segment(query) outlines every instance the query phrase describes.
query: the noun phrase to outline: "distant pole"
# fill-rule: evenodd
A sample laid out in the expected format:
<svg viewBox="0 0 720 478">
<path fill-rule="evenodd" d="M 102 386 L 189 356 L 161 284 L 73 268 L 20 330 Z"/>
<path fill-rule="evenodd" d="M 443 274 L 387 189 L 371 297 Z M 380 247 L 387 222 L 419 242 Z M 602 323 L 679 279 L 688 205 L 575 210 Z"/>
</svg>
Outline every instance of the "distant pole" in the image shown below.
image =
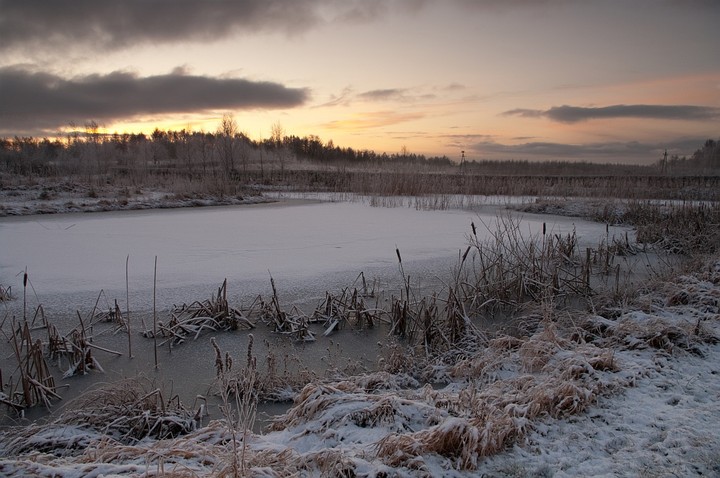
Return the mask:
<svg viewBox="0 0 720 478">
<path fill-rule="evenodd" d="M 662 174 L 665 174 L 667 171 L 667 155 L 668 157 L 667 149 L 665 149 L 663 159 L 661 165 L 661 170 Z"/>
<path fill-rule="evenodd" d="M 464 171 L 465 167 L 465 152 L 463 149 L 461 152 L 461 162 L 460 167 L 461 165 L 461 171 Z"/>
</svg>

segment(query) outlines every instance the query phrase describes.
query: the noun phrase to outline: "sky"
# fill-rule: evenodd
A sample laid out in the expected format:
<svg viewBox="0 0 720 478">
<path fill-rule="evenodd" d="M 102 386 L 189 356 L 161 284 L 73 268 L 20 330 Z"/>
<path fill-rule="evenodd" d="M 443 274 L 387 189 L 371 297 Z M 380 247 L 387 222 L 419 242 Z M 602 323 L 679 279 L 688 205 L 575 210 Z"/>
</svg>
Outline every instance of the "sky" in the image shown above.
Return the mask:
<svg viewBox="0 0 720 478">
<path fill-rule="evenodd" d="M 146 0 L 110 1 L 86 0 L 0 0 L 0 137 L 56 135 L 95 121 L 106 132 L 152 132 L 155 128 L 216 131 L 224 114 L 232 113 L 240 130 L 253 139 L 267 138 L 279 126 L 286 135 L 315 136 L 339 146 L 393 153 L 402 152 L 472 159 L 580 160 L 598 162 L 650 164 L 668 154 L 690 155 L 708 139 L 720 139 L 720 0 Z"/>
</svg>

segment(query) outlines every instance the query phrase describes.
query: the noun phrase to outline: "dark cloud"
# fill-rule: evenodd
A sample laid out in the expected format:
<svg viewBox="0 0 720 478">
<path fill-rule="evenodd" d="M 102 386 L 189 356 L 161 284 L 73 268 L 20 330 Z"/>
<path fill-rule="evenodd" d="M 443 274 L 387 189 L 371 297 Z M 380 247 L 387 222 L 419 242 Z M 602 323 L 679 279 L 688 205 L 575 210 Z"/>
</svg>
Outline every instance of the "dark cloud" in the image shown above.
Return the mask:
<svg viewBox="0 0 720 478">
<path fill-rule="evenodd" d="M 544 9 L 568 6 L 586 5 L 593 4 L 593 0 L 586 0 L 582 1 L 574 0 L 438 0 L 456 5 L 469 11 L 477 11 L 493 13 L 502 13 L 515 10 L 526 9 L 531 9 L 540 10 Z M 720 4 L 717 0 L 635 0 L 635 4 L 643 4 L 647 7 L 657 7 L 667 6 L 681 8 L 695 7 L 696 8 L 708 8 L 717 10 Z M 626 6 L 626 0 L 605 0 L 605 2 L 600 2 L 613 6 Z"/>
<path fill-rule="evenodd" d="M 472 12 L 502 12 L 523 9 L 544 9 L 548 7 L 576 3 L 571 0 L 294 0 L 130 0 L 114 1 L 80 0 L 0 0 L 0 52 L 21 48 L 27 51 L 35 49 L 60 51 L 75 47 L 85 50 L 114 50 L 137 44 L 219 40 L 238 33 L 277 32 L 296 34 L 326 23 L 337 22 L 366 23 L 391 15 L 410 15 L 430 6 L 450 5 Z M 692 5 L 705 8 L 718 7 L 718 0 L 693 0 Z M 676 4 L 684 7 L 690 0 L 664 0 L 671 5 Z M 646 0 L 649 7 L 658 2 Z"/>
<path fill-rule="evenodd" d="M 604 107 L 580 107 L 564 105 L 551 108 L 547 110 L 517 109 L 504 112 L 504 116 L 537 117 L 546 117 L 554 121 L 566 123 L 573 123 L 595 119 L 622 118 L 640 118 L 670 120 L 703 120 L 720 119 L 720 108 L 688 105 L 615 105 Z"/>
<path fill-rule="evenodd" d="M 524 109 L 514 109 L 512 110 L 506 111 L 501 114 L 504 116 L 514 116 L 534 118 L 542 117 L 546 115 L 546 112 L 542 110 Z"/>
<path fill-rule="evenodd" d="M 393 12 L 411 13 L 422 8 L 426 2 L 422 0 L 345 0 L 341 2 L 333 0 L 133 0 L 111 1 L 83 0 L 0 0 L 0 52 L 20 48 L 30 52 L 36 48 L 58 50 L 77 47 L 86 50 L 116 50 L 137 44 L 219 40 L 234 34 L 265 32 L 300 33 L 322 24 L 333 22 L 369 22 Z"/>
<path fill-rule="evenodd" d="M 81 44 L 85 47 L 112 50 L 135 44 L 181 41 L 205 41 L 223 38 L 232 33 L 247 31 L 281 30 L 290 33 L 302 31 L 322 21 L 322 7 L 331 2 L 327 0 L 222 0 L 210 1 L 186 0 L 127 0 L 112 2 L 89 0 L 0 0 L 0 50 L 22 46 L 52 48 Z"/>
<path fill-rule="evenodd" d="M 691 155 L 707 138 L 686 138 L 659 143 L 625 142 L 611 142 L 580 144 L 571 144 L 547 142 L 528 142 L 517 144 L 505 144 L 492 141 L 481 141 L 470 145 L 467 149 L 477 154 L 480 159 L 557 160 L 579 160 L 595 162 L 622 163 L 652 163 L 661 158 L 663 151 L 667 149 L 670 154 L 685 155 Z"/>
<path fill-rule="evenodd" d="M 126 72 L 116 72 L 105 75 L 94 75 L 65 79 L 48 73 L 34 72 L 19 67 L 1 67 L 0 75 L 0 131 L 13 133 L 34 130 L 50 130 L 66 125 L 70 122 L 81 124 L 89 120 L 104 121 L 127 119 L 141 115 L 196 112 L 219 110 L 267 108 L 288 108 L 302 105 L 308 98 L 308 90 L 288 88 L 280 84 L 268 82 L 254 82 L 242 79 L 224 78 L 220 79 L 187 75 L 180 68 L 167 75 L 142 77 Z"/>
<path fill-rule="evenodd" d="M 405 91 L 407 90 L 401 89 L 378 89 L 361 93 L 357 95 L 357 98 L 364 100 L 378 101 L 391 100 L 404 99 Z"/>
</svg>

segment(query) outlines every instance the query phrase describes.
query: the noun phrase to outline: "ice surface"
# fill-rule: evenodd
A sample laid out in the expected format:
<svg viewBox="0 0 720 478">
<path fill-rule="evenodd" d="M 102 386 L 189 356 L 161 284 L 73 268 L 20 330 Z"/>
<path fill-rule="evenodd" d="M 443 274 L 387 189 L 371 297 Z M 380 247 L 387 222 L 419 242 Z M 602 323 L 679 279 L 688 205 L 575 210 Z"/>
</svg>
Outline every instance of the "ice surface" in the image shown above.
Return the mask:
<svg viewBox="0 0 720 478">
<path fill-rule="evenodd" d="M 209 284 L 218 285 L 227 277 L 231 286 L 244 281 L 268 281 L 270 274 L 283 283 L 306 283 L 340 271 L 354 273 L 378 267 L 397 267 L 395 248 L 399 248 L 405 263 L 438 259 L 451 264 L 466 245 L 465 235 L 470 232 L 470 223 L 474 221 L 480 233 L 486 232 L 481 223 L 494 224 L 496 209 L 477 214 L 471 211 L 423 211 L 407 208 L 379 208 L 360 203 L 326 202 L 216 207 L 209 208 L 75 214 L 0 219 L 0 282 L 18 292 L 22 287 L 22 271 L 27 270 L 34 289 L 43 296 L 103 290 L 125 296 L 125 262 L 129 255 L 130 290 L 152 290 L 154 260 L 157 255 L 157 285 L 159 291 L 179 288 L 204 291 Z M 522 225 L 522 231 L 537 233 L 545 220 L 551 232 L 565 234 L 576 228 L 581 239 L 596 244 L 606 233 L 603 225 L 575 219 L 526 215 Z"/>
</svg>

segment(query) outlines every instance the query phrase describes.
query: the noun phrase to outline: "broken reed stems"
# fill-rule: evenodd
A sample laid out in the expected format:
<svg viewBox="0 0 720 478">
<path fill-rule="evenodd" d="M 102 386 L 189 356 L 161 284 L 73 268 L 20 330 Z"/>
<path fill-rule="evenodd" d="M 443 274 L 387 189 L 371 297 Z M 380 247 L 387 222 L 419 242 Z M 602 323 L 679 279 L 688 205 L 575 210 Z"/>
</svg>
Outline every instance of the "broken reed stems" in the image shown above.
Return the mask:
<svg viewBox="0 0 720 478">
<path fill-rule="evenodd" d="M 11 391 L 8 400 L 2 402 L 18 411 L 42 403 L 49 409 L 51 405 L 51 399 L 61 399 L 56 390 L 55 382 L 44 357 L 42 342 L 38 340 L 33 342 L 30 332 L 30 328 L 26 321 L 16 325 L 13 320 L 11 345 L 18 364 L 18 370 L 20 374 L 20 381 L 22 402 L 17 402 L 13 400 L 15 393 Z"/>
<path fill-rule="evenodd" d="M 227 280 L 225 280 L 217 292 L 210 300 L 202 301 L 196 301 L 188 305 L 176 306 L 172 310 L 169 324 L 158 323 L 158 328 L 155 332 L 147 331 L 142 333 L 147 337 L 157 334 L 168 339 L 160 344 L 161 346 L 167 343 L 171 349 L 172 345 L 184 342 L 190 335 L 197 339 L 203 330 L 216 330 L 232 331 L 241 328 L 251 329 L 256 326 L 247 318 L 243 312 L 229 305 L 227 298 Z"/>
</svg>

